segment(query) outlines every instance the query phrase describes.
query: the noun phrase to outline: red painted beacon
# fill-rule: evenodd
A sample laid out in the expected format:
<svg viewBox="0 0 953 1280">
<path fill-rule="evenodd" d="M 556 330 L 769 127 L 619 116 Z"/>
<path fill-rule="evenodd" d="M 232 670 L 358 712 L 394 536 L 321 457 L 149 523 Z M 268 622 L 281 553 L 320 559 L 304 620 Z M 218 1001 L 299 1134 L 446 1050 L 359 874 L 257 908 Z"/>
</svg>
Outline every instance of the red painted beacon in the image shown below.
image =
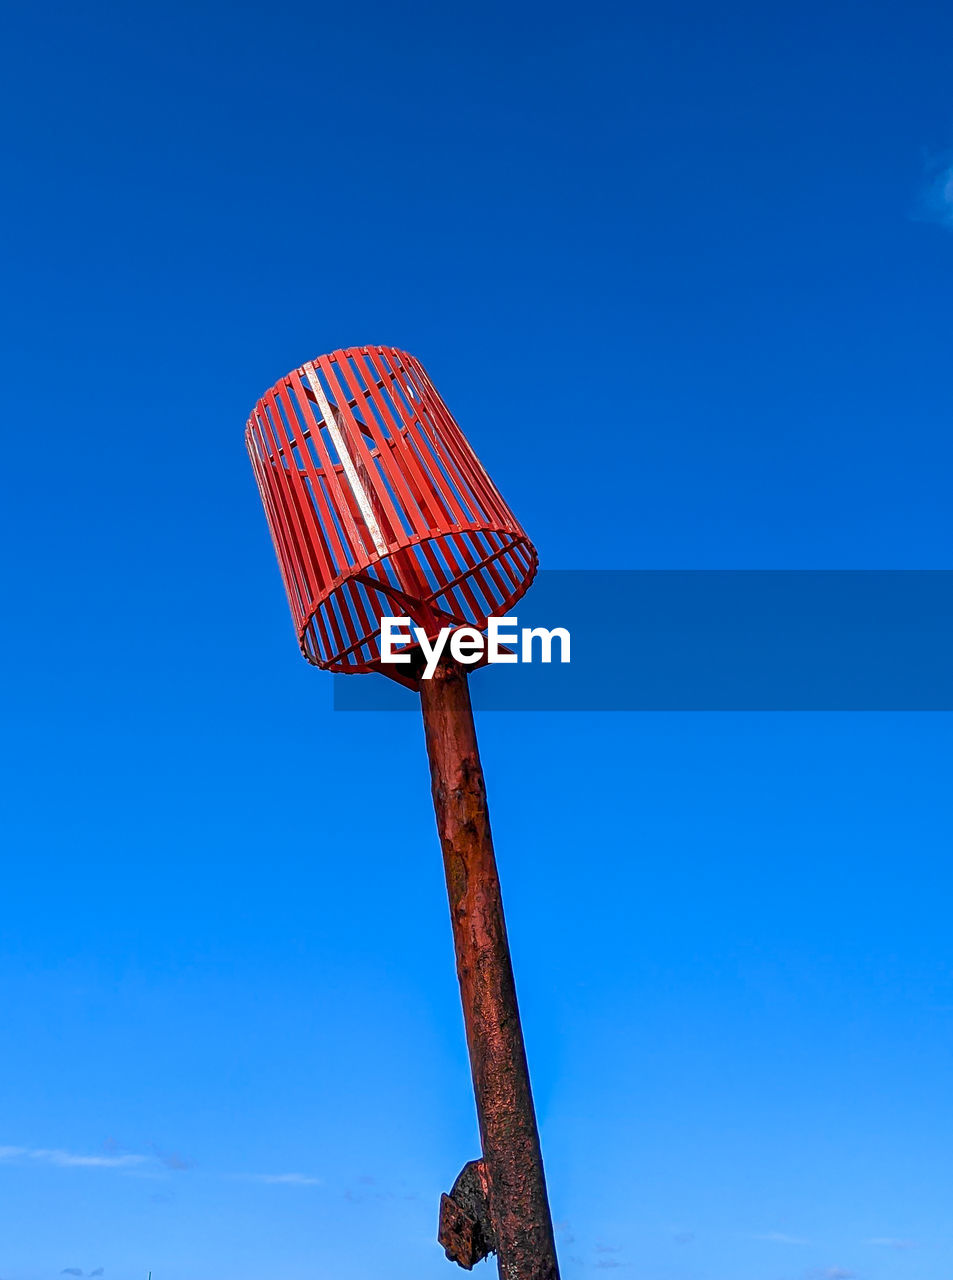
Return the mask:
<svg viewBox="0 0 953 1280">
<path fill-rule="evenodd" d="M 534 547 L 476 457 L 418 360 L 391 347 L 361 347 L 337 351 L 310 361 L 280 381 L 259 400 L 248 423 L 246 439 L 273 538 L 303 654 L 313 664 L 337 672 L 380 671 L 380 617 L 399 613 L 426 627 L 451 625 L 484 627 L 488 616 L 503 616 L 531 584 L 537 562 Z M 393 676 L 396 668 L 388 664 L 383 673 Z"/>
<path fill-rule="evenodd" d="M 246 440 L 303 653 L 312 664 L 336 672 L 381 672 L 420 691 L 437 823 L 444 857 L 458 971 L 483 1154 L 466 1165 L 441 1203 L 438 1237 L 449 1258 L 466 1268 L 495 1251 L 501 1280 L 558 1280 L 558 1267 L 486 801 L 465 668 L 448 657 L 424 680 L 418 650 L 407 665 L 381 663 L 381 617 L 406 616 L 432 636 L 445 626 L 485 629 L 490 616 L 504 616 L 531 584 L 538 561 L 532 544 L 477 458 L 418 360 L 392 347 L 345 348 L 307 362 L 277 382 L 257 403 L 247 424 Z"/>
</svg>

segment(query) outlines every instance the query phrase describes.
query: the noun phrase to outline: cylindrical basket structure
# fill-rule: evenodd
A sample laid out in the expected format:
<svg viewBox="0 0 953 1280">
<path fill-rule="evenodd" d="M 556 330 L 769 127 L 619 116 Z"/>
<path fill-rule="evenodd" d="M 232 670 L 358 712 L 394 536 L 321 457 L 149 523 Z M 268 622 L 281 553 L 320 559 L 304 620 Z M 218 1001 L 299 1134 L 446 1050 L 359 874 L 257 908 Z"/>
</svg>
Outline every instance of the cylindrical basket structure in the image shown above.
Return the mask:
<svg viewBox="0 0 953 1280">
<path fill-rule="evenodd" d="M 485 628 L 489 617 L 504 615 L 529 587 L 537 567 L 536 550 L 478 460 L 420 363 L 411 355 L 391 347 L 365 346 L 342 349 L 307 362 L 279 381 L 257 403 L 247 424 L 246 441 L 281 569 L 302 652 L 314 665 L 339 672 L 387 671 L 380 661 L 380 621 L 383 616 L 408 616 L 430 633 L 445 625 Z"/>
</svg>

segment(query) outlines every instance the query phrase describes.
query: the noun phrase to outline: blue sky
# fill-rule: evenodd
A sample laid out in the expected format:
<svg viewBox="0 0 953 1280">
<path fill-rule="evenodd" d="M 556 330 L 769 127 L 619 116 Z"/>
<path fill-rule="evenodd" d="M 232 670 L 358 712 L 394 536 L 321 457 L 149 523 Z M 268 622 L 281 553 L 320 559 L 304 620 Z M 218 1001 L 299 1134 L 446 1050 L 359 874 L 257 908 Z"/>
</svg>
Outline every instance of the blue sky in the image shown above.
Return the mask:
<svg viewBox="0 0 953 1280">
<path fill-rule="evenodd" d="M 249 406 L 281 373 L 317 353 L 354 342 L 395 342 L 419 355 L 551 568 L 949 568 L 949 383 L 953 133 L 952 12 L 939 3 L 723 5 L 220 5 L 20 7 L 6 16 L 3 313 L 6 587 L 2 645 L 5 868 L 0 975 L 0 1278 L 26 1280 L 101 1269 L 108 1280 L 429 1278 L 452 1275 L 433 1239 L 437 1201 L 477 1143 L 421 731 L 412 716 L 332 713 L 330 679 L 300 661 L 241 438 Z M 650 1280 L 950 1280 L 953 985 L 949 936 L 951 720 L 943 714 L 485 714 L 480 729 L 565 1280 L 613 1271 Z"/>
</svg>

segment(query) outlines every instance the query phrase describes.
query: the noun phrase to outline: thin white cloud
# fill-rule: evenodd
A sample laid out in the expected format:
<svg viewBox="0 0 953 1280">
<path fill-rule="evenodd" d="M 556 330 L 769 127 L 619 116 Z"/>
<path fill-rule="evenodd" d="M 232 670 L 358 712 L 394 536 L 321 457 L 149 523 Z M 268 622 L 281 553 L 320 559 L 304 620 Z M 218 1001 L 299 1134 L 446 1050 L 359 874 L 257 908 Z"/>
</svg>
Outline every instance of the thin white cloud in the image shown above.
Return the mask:
<svg viewBox="0 0 953 1280">
<path fill-rule="evenodd" d="M 0 1146 L 0 1160 L 27 1160 L 50 1164 L 59 1167 L 90 1168 L 125 1168 L 140 1165 L 149 1159 L 145 1155 L 129 1154 L 116 1155 L 106 1154 L 85 1154 L 75 1153 L 62 1149 L 36 1149 L 8 1146 Z"/>
<path fill-rule="evenodd" d="M 953 157 L 947 155 L 933 161 L 929 166 L 929 177 L 920 201 L 920 217 L 927 221 L 935 222 L 953 230 Z"/>
<path fill-rule="evenodd" d="M 146 1162 L 148 1157 L 136 1154 L 110 1155 L 88 1155 L 74 1153 L 60 1149 L 37 1149 L 29 1152 L 29 1157 L 34 1160 L 44 1161 L 60 1167 L 95 1168 L 121 1168 L 139 1165 Z"/>
<path fill-rule="evenodd" d="M 778 1232 L 767 1232 L 769 1233 L 754 1234 L 751 1238 L 757 1240 L 783 1244 L 798 1245 L 805 1245 L 811 1243 L 807 1239 Z"/>
<path fill-rule="evenodd" d="M 902 1250 L 915 1247 L 916 1242 L 912 1240 L 892 1237 L 875 1237 L 864 1242 L 871 1245 Z"/>
<path fill-rule="evenodd" d="M 151 1154 L 132 1153 L 117 1151 L 114 1145 L 109 1145 L 104 1152 L 90 1154 L 73 1152 L 63 1148 L 34 1148 L 0 1144 L 0 1163 L 15 1163 L 25 1165 L 32 1163 L 60 1168 L 85 1169 L 108 1169 L 125 1171 L 137 1177 L 168 1177 L 166 1170 L 177 1171 L 189 1169 L 191 1164 L 177 1155 L 170 1155 L 153 1147 Z M 323 1185 L 322 1178 L 299 1172 L 221 1175 L 225 1177 L 230 1176 L 264 1185 L 276 1185 L 314 1187 Z"/>
</svg>

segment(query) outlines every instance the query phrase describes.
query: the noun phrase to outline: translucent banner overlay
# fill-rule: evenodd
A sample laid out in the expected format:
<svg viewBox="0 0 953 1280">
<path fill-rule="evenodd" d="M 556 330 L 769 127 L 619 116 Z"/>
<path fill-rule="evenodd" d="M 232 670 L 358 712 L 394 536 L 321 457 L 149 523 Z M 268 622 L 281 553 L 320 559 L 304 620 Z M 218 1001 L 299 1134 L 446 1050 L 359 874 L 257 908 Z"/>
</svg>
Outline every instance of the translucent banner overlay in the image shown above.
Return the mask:
<svg viewBox="0 0 953 1280">
<path fill-rule="evenodd" d="M 565 627 L 571 634 L 571 663 L 542 664 L 537 656 L 532 664 L 491 665 L 472 672 L 473 705 L 484 711 L 789 710 L 953 710 L 953 571 L 675 571 L 545 570 L 511 613 L 522 627 Z M 344 711 L 418 711 L 418 696 L 381 675 L 334 676 L 334 709 Z"/>
</svg>

